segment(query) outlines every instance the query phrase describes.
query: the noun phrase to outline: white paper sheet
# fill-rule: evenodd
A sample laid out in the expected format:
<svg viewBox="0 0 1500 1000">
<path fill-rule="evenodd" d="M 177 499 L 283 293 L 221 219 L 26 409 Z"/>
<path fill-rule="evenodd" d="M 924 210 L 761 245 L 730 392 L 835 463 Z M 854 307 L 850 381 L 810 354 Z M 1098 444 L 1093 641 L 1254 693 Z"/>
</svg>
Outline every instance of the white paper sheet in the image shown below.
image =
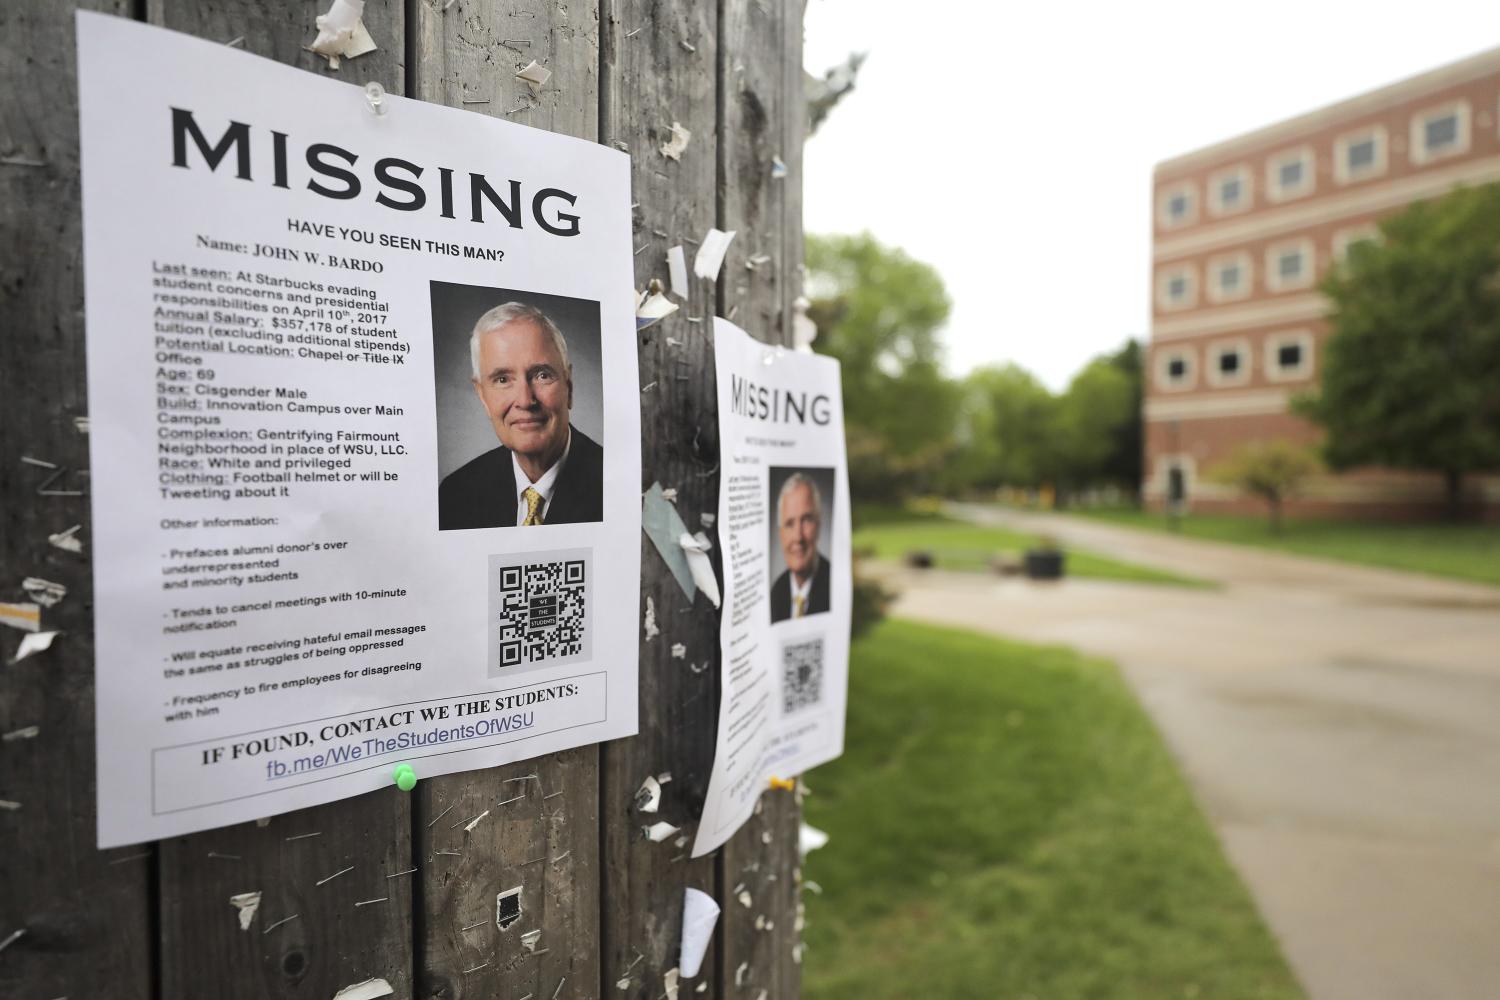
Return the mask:
<svg viewBox="0 0 1500 1000">
<path fill-rule="evenodd" d="M 103 848 L 245 821 L 389 786 L 396 763 L 410 762 L 419 778 L 527 758 L 636 732 L 639 547 L 639 397 L 633 315 L 628 156 L 593 143 L 392 95 L 374 116 L 361 88 L 130 20 L 78 14 L 90 408 L 97 624 L 99 842 Z M 509 302 L 533 308 L 558 328 L 568 359 L 534 312 L 482 329 L 477 394 L 470 339 L 480 315 Z M 519 525 L 529 507 L 513 484 L 523 460 L 542 488 L 538 525 Z"/>
<path fill-rule="evenodd" d="M 724 591 L 721 624 L 722 692 L 715 757 L 704 809 L 691 854 L 697 858 L 722 844 L 747 820 L 771 777 L 788 778 L 842 753 L 847 686 L 851 583 L 850 516 L 839 365 L 834 359 L 760 344 L 725 319 L 714 319 L 722 474 L 717 524 L 724 561 Z"/>
</svg>

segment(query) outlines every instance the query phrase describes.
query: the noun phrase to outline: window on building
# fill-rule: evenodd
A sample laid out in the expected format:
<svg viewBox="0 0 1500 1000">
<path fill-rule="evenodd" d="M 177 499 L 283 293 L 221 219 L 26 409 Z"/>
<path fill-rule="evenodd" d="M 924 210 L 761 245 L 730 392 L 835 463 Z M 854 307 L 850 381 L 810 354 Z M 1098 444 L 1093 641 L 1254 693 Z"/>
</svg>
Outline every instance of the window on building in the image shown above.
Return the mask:
<svg viewBox="0 0 1500 1000">
<path fill-rule="evenodd" d="M 1287 381 L 1305 379 L 1311 376 L 1313 371 L 1313 336 L 1308 330 L 1293 330 L 1273 333 L 1265 340 L 1265 377 L 1272 381 Z"/>
<path fill-rule="evenodd" d="M 1251 177 L 1249 169 L 1244 164 L 1213 174 L 1208 181 L 1209 207 L 1212 214 L 1219 215 L 1229 214 L 1249 209 L 1251 200 Z"/>
<path fill-rule="evenodd" d="M 1269 196 L 1274 202 L 1310 194 L 1314 187 L 1315 158 L 1310 147 L 1303 147 L 1272 156 L 1267 164 L 1267 183 Z"/>
<path fill-rule="evenodd" d="M 1166 350 L 1158 355 L 1158 384 L 1161 388 L 1170 390 L 1191 388 L 1196 380 L 1191 350 L 1184 348 Z"/>
<path fill-rule="evenodd" d="M 1250 350 L 1248 341 L 1242 338 L 1217 342 L 1210 345 L 1208 352 L 1209 364 L 1208 379 L 1211 384 L 1217 386 L 1241 385 L 1248 381 L 1250 374 Z"/>
<path fill-rule="evenodd" d="M 1159 223 L 1167 229 L 1188 224 L 1196 220 L 1196 208 L 1193 186 L 1189 183 L 1180 183 L 1167 188 L 1161 193 L 1158 205 Z"/>
<path fill-rule="evenodd" d="M 1469 107 L 1466 101 L 1456 101 L 1417 114 L 1412 120 L 1411 131 L 1411 154 L 1413 161 L 1419 164 L 1466 152 L 1469 146 Z"/>
<path fill-rule="evenodd" d="M 1244 253 L 1238 253 L 1233 255 L 1214 258 L 1209 264 L 1210 283 L 1208 287 L 1209 297 L 1213 302 L 1224 302 L 1237 300 L 1248 296 L 1251 290 L 1250 256 Z"/>
<path fill-rule="evenodd" d="M 1172 310 L 1188 308 L 1195 304 L 1196 292 L 1192 269 L 1186 266 L 1178 266 L 1160 272 L 1158 279 L 1158 306 L 1164 310 Z"/>
<path fill-rule="evenodd" d="M 1336 180 L 1340 183 L 1349 183 L 1384 174 L 1386 167 L 1386 132 L 1383 126 L 1373 126 L 1342 135 L 1335 141 L 1335 168 Z"/>
<path fill-rule="evenodd" d="M 1311 240 L 1304 239 L 1275 245 L 1266 251 L 1266 284 L 1271 291 L 1283 291 L 1309 287 L 1312 283 L 1314 266 Z"/>
</svg>

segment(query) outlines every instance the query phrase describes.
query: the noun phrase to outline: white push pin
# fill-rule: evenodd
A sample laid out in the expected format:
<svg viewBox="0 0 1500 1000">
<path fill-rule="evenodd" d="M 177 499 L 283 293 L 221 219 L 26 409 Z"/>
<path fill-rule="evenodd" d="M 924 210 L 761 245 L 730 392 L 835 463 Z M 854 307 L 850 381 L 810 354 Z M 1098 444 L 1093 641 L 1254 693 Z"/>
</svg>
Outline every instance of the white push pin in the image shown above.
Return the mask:
<svg viewBox="0 0 1500 1000">
<path fill-rule="evenodd" d="M 385 100 L 386 96 L 386 91 L 380 83 L 372 81 L 365 85 L 364 93 L 371 112 L 378 117 L 386 114 L 388 107 Z"/>
</svg>

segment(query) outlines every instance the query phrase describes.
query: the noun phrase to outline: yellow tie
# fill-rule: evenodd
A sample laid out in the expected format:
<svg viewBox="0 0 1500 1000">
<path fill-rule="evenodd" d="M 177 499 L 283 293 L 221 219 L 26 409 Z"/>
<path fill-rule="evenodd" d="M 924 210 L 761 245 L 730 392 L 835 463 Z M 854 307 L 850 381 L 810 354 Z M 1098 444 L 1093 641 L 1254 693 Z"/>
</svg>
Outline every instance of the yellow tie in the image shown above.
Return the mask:
<svg viewBox="0 0 1500 1000">
<path fill-rule="evenodd" d="M 543 498 L 541 494 L 532 487 L 528 487 L 521 493 L 526 505 L 526 516 L 522 522 L 522 526 L 543 525 L 543 520 L 541 514 L 541 509 Z"/>
<path fill-rule="evenodd" d="M 795 604 L 794 617 L 799 618 L 804 616 L 805 598 L 801 594 L 794 597 Z"/>
</svg>

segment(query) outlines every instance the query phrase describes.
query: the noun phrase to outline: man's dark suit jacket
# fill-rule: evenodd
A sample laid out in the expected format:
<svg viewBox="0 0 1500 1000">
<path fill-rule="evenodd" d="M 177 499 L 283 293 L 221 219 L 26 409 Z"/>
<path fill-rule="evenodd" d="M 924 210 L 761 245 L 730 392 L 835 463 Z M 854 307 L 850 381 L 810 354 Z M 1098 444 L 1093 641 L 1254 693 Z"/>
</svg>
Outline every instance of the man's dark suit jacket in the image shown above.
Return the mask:
<svg viewBox="0 0 1500 1000">
<path fill-rule="evenodd" d="M 831 604 L 831 573 L 827 558 L 819 551 L 818 563 L 808 595 L 804 616 L 813 614 L 829 612 Z M 778 577 L 771 587 L 771 622 L 775 623 L 792 617 L 792 584 L 791 573 L 788 569 Z"/>
<path fill-rule="evenodd" d="M 517 498 L 513 463 L 509 449 L 502 446 L 488 451 L 443 478 L 439 490 L 439 530 L 515 526 Z M 552 499 L 545 516 L 545 524 L 594 522 L 602 521 L 602 447 L 570 426 L 571 438 L 567 460 L 554 485 Z"/>
</svg>

